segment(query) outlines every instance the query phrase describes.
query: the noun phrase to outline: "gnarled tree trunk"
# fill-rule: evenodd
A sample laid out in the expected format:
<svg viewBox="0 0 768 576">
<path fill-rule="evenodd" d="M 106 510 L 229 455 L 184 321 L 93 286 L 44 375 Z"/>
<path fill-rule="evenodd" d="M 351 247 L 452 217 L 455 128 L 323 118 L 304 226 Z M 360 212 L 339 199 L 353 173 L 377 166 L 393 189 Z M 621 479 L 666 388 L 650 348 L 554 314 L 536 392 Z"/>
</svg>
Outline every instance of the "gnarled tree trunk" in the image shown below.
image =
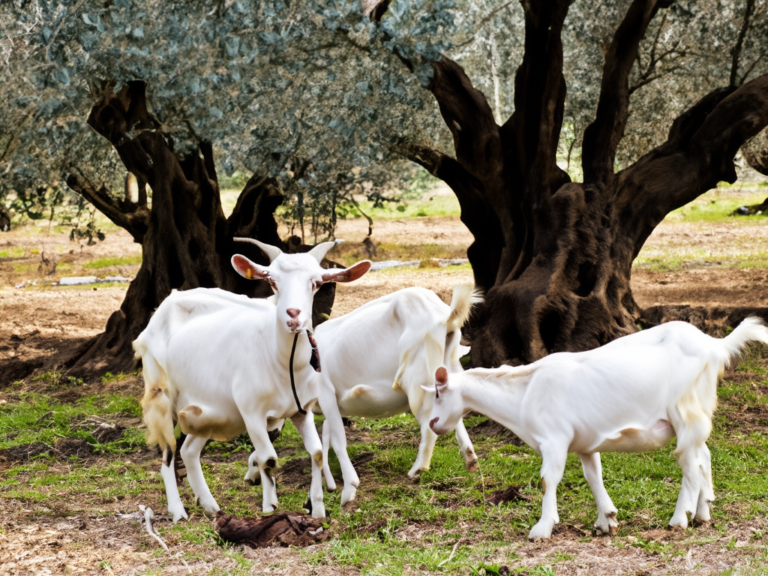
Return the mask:
<svg viewBox="0 0 768 576">
<path fill-rule="evenodd" d="M 639 43 L 657 10 L 669 6 L 671 0 L 634 0 L 607 50 L 596 117 L 585 133 L 582 152 L 584 183 L 572 183 L 555 162 L 566 93 L 561 35 L 570 0 L 533 0 L 522 2 L 525 13 L 525 52 L 515 80 L 515 113 L 499 127 L 483 94 L 475 89 L 462 67 L 445 56 L 433 64 L 431 90 L 454 140 L 455 159 L 422 146 L 406 150 L 406 155 L 446 182 L 459 198 L 463 220 L 476 239 L 468 250 L 477 285 L 486 292 L 485 302 L 477 308 L 468 333 L 472 342 L 471 361 L 474 366 L 527 363 L 553 352 L 588 350 L 636 330 L 635 320 L 639 312 L 630 287 L 631 265 L 649 235 L 669 212 L 688 203 L 721 181 L 736 181 L 733 159 L 740 146 L 768 124 L 768 75 L 739 87 L 717 88 L 673 122 L 667 141 L 621 172 L 614 173 L 615 156 L 628 119 L 629 75 L 637 56 Z M 382 18 L 389 2 L 382 0 L 369 12 L 373 21 Z"/>
<path fill-rule="evenodd" d="M 279 185 L 272 179 L 256 174 L 247 182 L 230 217 L 225 218 L 222 208 L 211 143 L 201 142 L 195 152 L 184 156 L 174 151 L 172 141 L 161 133 L 159 122 L 148 112 L 144 82 L 130 82 L 116 94 L 108 86 L 90 113 L 88 124 L 114 146 L 126 168 L 138 181 L 138 199 L 132 199 L 127 191 L 124 199 L 116 201 L 104 187 L 97 189 L 75 169 L 67 180 L 69 186 L 88 200 L 116 224 L 126 229 L 142 246 L 143 256 L 141 268 L 129 288 L 120 309 L 112 314 L 103 333 L 84 344 L 65 364 L 71 374 L 86 375 L 106 372 L 128 372 L 137 367 L 131 344 L 146 325 L 157 306 L 175 289 L 183 290 L 199 287 L 216 287 L 252 297 L 265 297 L 273 293 L 266 282 L 246 280 L 233 270 L 230 260 L 234 253 L 241 253 L 258 263 L 269 264 L 264 255 L 253 245 L 233 242 L 233 237 L 251 237 L 288 250 L 279 237 L 273 211 L 284 200 Z M 333 302 L 334 284 L 322 287 L 315 299 L 315 321 L 322 321 L 321 314 L 329 314 Z M 152 189 L 151 208 L 148 201 L 147 186 Z"/>
</svg>

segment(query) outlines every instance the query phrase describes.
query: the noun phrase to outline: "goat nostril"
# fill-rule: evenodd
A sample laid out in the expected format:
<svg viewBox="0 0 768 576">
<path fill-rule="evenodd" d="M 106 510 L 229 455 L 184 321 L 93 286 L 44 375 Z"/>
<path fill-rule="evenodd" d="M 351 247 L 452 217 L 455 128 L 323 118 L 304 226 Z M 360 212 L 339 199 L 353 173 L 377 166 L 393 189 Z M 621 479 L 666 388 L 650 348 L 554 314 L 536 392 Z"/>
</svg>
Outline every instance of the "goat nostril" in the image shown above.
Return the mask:
<svg viewBox="0 0 768 576">
<path fill-rule="evenodd" d="M 300 310 L 294 308 L 290 308 L 286 310 L 286 311 L 289 316 L 289 317 L 294 318 L 294 319 L 298 317 L 300 313 Z"/>
</svg>

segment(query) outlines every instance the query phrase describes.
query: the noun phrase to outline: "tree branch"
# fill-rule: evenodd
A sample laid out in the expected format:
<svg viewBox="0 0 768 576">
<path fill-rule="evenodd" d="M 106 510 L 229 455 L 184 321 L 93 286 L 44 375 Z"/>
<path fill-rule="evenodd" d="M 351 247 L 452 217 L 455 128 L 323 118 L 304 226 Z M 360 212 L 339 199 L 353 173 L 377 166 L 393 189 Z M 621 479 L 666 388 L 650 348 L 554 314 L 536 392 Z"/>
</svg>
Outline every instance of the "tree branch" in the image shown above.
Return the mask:
<svg viewBox="0 0 768 576">
<path fill-rule="evenodd" d="M 562 0 L 547 0 L 527 1 L 522 2 L 525 12 L 525 41 L 523 61 L 517 70 L 515 81 L 515 112 L 501 128 L 503 141 L 510 143 L 510 150 L 520 178 L 526 181 L 525 186 L 534 201 L 546 190 L 551 194 L 568 178 L 556 165 L 557 146 L 562 125 L 566 86 L 562 73 L 563 59 L 561 35 L 570 2 Z"/>
<path fill-rule="evenodd" d="M 488 166 L 494 155 L 499 153 L 499 141 L 498 126 L 495 121 L 492 110 L 485 97 L 479 90 L 475 89 L 462 67 L 452 60 L 444 56 L 437 62 L 433 63 L 434 76 L 428 87 L 437 101 L 441 114 L 453 137 L 457 160 L 466 167 L 483 170 L 483 166 Z"/>
<path fill-rule="evenodd" d="M 627 121 L 629 104 L 629 75 L 637 57 L 639 45 L 650 22 L 660 8 L 669 6 L 672 0 L 634 0 L 616 31 L 605 58 L 600 95 L 595 119 L 585 131 L 582 149 L 582 162 L 585 183 L 592 183 L 604 186 L 614 173 L 613 169 L 616 151 L 623 136 Z"/>
<path fill-rule="evenodd" d="M 83 176 L 79 169 L 73 168 L 66 181 L 69 187 L 92 204 L 115 224 L 127 230 L 137 243 L 141 243 L 149 225 L 150 211 L 147 206 L 128 201 L 120 203 L 111 196 L 105 184 L 98 189 Z"/>
<path fill-rule="evenodd" d="M 737 176 L 733 160 L 740 147 L 768 125 L 768 75 L 764 75 L 738 88 L 730 87 L 714 90 L 677 118 L 672 127 L 667 141 L 641 158 L 634 164 L 619 174 L 619 196 L 616 203 L 627 212 L 626 228 L 628 235 L 635 237 L 636 255 L 654 228 L 669 212 L 686 204 L 715 186 L 719 181 L 736 182 Z M 648 221 L 647 214 L 653 214 L 654 218 Z M 635 222 L 634 213 L 640 218 Z"/>
<path fill-rule="evenodd" d="M 738 72 L 739 64 L 744 41 L 750 25 L 750 21 L 755 8 L 755 0 L 747 0 L 745 10 L 742 26 L 738 35 L 736 44 L 732 50 L 732 62 L 730 74 L 730 86 L 737 87 Z"/>
<path fill-rule="evenodd" d="M 749 75 L 760 61 L 766 53 L 761 52 L 758 56 L 748 68 L 740 80 L 738 85 L 742 85 L 745 82 Z"/>
</svg>

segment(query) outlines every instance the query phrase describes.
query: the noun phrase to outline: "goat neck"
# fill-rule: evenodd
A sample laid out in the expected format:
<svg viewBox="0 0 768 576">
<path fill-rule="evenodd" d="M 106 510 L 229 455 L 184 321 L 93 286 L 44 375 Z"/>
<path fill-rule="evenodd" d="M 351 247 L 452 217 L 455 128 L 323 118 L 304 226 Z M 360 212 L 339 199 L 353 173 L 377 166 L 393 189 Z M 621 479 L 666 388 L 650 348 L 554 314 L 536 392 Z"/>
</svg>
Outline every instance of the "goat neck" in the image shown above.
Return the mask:
<svg viewBox="0 0 768 576">
<path fill-rule="evenodd" d="M 451 386 L 455 386 L 455 391 L 460 393 L 465 409 L 482 414 L 510 429 L 518 435 L 521 428 L 521 408 L 527 387 L 527 379 L 518 379 L 513 377 L 503 368 L 497 369 L 478 369 L 470 370 L 458 375 L 451 375 Z"/>
</svg>

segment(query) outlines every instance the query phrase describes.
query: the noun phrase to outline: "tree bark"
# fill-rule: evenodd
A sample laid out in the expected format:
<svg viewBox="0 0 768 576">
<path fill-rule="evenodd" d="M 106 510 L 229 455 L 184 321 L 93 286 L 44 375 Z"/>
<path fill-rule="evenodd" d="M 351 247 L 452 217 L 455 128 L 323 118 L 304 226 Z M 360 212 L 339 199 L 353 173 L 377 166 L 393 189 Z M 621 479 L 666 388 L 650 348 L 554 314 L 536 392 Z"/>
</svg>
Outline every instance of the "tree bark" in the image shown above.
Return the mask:
<svg viewBox="0 0 768 576">
<path fill-rule="evenodd" d="M 652 231 L 670 211 L 684 205 L 722 181 L 735 182 L 733 159 L 740 146 L 768 124 L 768 75 L 737 88 L 715 89 L 674 121 L 667 141 L 618 174 L 614 170 L 616 151 L 625 131 L 629 109 L 629 74 L 637 58 L 639 44 L 657 11 L 670 5 L 671 0 L 633 0 L 606 53 L 595 120 L 585 131 L 582 155 L 585 182 L 573 184 L 557 164 L 556 151 L 562 123 L 566 86 L 562 71 L 562 29 L 570 0 L 525 0 L 525 53 L 515 78 L 515 113 L 499 127 L 483 94 L 476 90 L 462 68 L 445 56 L 433 64 L 434 74 L 430 89 L 454 138 L 455 159 L 419 146 L 404 151 L 405 155 L 445 181 L 454 190 L 461 204 L 462 219 L 476 239 L 468 251 L 477 286 L 487 293 L 465 331 L 472 342 L 472 366 L 529 363 L 552 352 L 588 350 L 637 330 L 638 309 L 630 288 L 631 264 Z M 382 18 L 383 2 L 371 14 L 374 21 Z"/>
<path fill-rule="evenodd" d="M 743 146 L 741 150 L 745 160 L 750 167 L 761 174 L 768 176 L 768 129 L 765 129 L 750 140 Z"/>
<path fill-rule="evenodd" d="M 261 264 L 268 264 L 266 257 L 253 245 L 233 242 L 235 236 L 253 237 L 288 251 L 288 246 L 280 240 L 273 212 L 284 198 L 276 180 L 256 174 L 247 182 L 230 217 L 224 217 L 211 144 L 203 141 L 192 154 L 182 155 L 174 151 L 172 140 L 161 133 L 160 125 L 147 110 L 144 82 L 135 81 L 116 93 L 108 85 L 90 114 L 88 124 L 113 145 L 126 168 L 138 181 L 139 193 L 135 202 L 128 193 L 122 201 L 115 200 L 104 187 L 97 189 L 74 168 L 67 181 L 68 185 L 86 198 L 115 223 L 124 228 L 142 245 L 142 265 L 136 277 L 131 283 L 121 307 L 109 317 L 105 331 L 84 344 L 64 365 L 71 374 L 88 377 L 106 372 L 130 372 L 137 367 L 131 344 L 147 324 L 154 310 L 174 289 L 185 290 L 199 287 L 220 288 L 252 297 L 266 297 L 273 293 L 266 282 L 246 280 L 233 270 L 230 260 L 234 253 L 240 253 Z M 324 314 L 329 314 L 333 302 L 334 286 L 323 287 L 316 297 L 314 315 L 318 324 Z M 152 204 L 148 205 L 147 186 L 152 190 Z"/>
</svg>

